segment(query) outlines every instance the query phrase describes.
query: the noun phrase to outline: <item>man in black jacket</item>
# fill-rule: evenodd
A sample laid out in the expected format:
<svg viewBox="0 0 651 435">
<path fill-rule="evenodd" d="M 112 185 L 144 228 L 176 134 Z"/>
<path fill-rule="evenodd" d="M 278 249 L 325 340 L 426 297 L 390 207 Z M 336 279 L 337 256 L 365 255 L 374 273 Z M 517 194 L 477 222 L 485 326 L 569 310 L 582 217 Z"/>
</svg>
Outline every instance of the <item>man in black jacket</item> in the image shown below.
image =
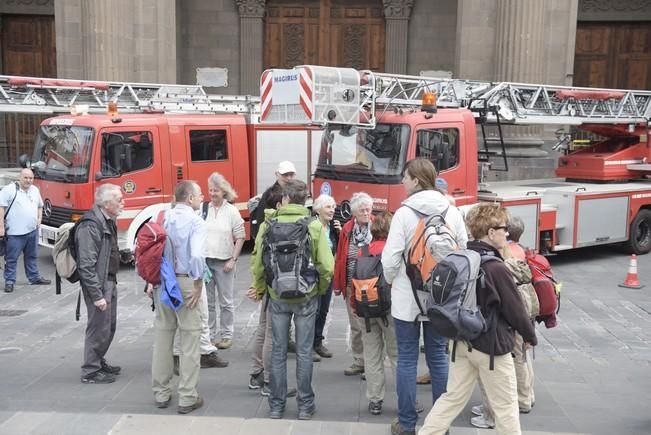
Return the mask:
<svg viewBox="0 0 651 435">
<path fill-rule="evenodd" d="M 75 241 L 77 258 L 77 269 L 88 314 L 84 350 L 84 361 L 82 368 L 81 382 L 89 384 L 112 383 L 121 370 L 119 366 L 111 366 L 104 358 L 113 339 L 116 329 L 117 303 L 117 274 L 120 264 L 120 257 L 117 242 L 117 234 L 116 219 L 125 207 L 120 186 L 109 184 L 104 184 L 97 188 L 95 195 L 95 206 L 84 215 L 75 232 Z"/>
<path fill-rule="evenodd" d="M 251 239 L 254 240 L 257 235 L 258 229 L 264 220 L 264 209 L 276 209 L 278 204 L 272 201 L 273 198 L 282 197 L 282 190 L 287 182 L 296 176 L 296 169 L 293 163 L 289 161 L 280 162 L 277 170 L 275 173 L 277 180 L 274 184 L 265 190 L 260 199 L 257 206 L 253 211 L 251 215 Z"/>
<path fill-rule="evenodd" d="M 493 320 L 492 327 L 469 344 L 457 342 L 454 361 L 450 361 L 447 390 L 435 403 L 418 434 L 423 435 L 443 435 L 471 397 L 478 376 L 485 390 L 486 398 L 494 411 L 497 434 L 521 435 L 515 369 L 511 354 L 515 340 L 514 331 L 519 332 L 527 346 L 535 346 L 537 342 L 535 331 L 518 293 L 510 271 L 501 261 L 489 261 L 482 266 L 485 276 L 485 285 L 477 290 L 477 301 L 484 318 Z M 470 209 L 465 221 L 474 240 L 468 243 L 468 249 L 478 252 L 482 255 L 491 255 L 501 259 L 500 251 L 507 243 L 507 233 L 508 212 L 497 204 L 480 204 Z"/>
</svg>

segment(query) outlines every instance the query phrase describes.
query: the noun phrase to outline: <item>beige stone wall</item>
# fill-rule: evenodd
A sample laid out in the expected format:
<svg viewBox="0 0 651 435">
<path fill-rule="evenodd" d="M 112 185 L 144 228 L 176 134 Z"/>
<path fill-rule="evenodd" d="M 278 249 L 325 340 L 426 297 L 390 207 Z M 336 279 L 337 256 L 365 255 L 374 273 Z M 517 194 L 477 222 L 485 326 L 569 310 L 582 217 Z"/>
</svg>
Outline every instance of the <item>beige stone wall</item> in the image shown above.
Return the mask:
<svg viewBox="0 0 651 435">
<path fill-rule="evenodd" d="M 453 71 L 454 67 L 455 45 L 457 18 L 457 2 L 446 0 L 415 0 L 409 23 L 408 40 L 407 74 L 417 75 L 424 70 L 438 70 Z"/>
</svg>

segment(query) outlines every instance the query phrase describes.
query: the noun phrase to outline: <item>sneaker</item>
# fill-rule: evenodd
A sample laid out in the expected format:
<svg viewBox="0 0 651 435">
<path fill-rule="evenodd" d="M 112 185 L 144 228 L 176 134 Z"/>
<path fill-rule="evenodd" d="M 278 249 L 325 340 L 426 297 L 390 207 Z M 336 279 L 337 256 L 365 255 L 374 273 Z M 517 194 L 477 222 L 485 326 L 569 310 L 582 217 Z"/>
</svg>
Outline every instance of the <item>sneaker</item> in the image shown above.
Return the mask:
<svg viewBox="0 0 651 435">
<path fill-rule="evenodd" d="M 269 418 L 274 419 L 280 419 L 283 417 L 284 411 L 285 410 L 279 409 L 271 409 L 268 414 Z"/>
<path fill-rule="evenodd" d="M 164 401 L 155 401 L 155 404 L 157 408 L 162 409 L 168 408 L 168 407 L 171 402 L 171 397 Z"/>
<path fill-rule="evenodd" d="M 114 375 L 119 375 L 121 371 L 121 367 L 119 366 L 113 366 L 109 364 L 106 360 L 102 359 L 101 362 L 101 370 Z"/>
<path fill-rule="evenodd" d="M 232 340 L 230 339 L 221 339 L 215 346 L 219 349 L 229 349 L 232 345 Z"/>
<path fill-rule="evenodd" d="M 298 420 L 311 420 L 315 412 L 315 406 L 313 405 L 312 407 L 307 409 L 299 410 L 298 415 Z"/>
<path fill-rule="evenodd" d="M 415 429 L 411 429 L 411 430 L 403 428 L 400 424 L 398 419 L 394 419 L 394 420 L 391 424 L 391 434 L 394 435 L 414 435 L 416 434 Z"/>
<path fill-rule="evenodd" d="M 177 411 L 180 414 L 187 414 L 193 411 L 202 407 L 204 403 L 203 399 L 199 396 L 194 404 L 186 406 L 178 406 Z"/>
<path fill-rule="evenodd" d="M 323 358 L 331 358 L 333 357 L 333 353 L 328 350 L 323 344 L 319 344 L 314 346 L 314 351 Z"/>
<path fill-rule="evenodd" d="M 287 352 L 290 353 L 296 353 L 296 343 L 293 341 L 289 341 L 287 347 Z"/>
<path fill-rule="evenodd" d="M 14 284 L 10 283 L 8 284 L 6 284 L 4 290 L 5 293 L 10 293 L 14 291 Z"/>
<path fill-rule="evenodd" d="M 264 385 L 264 373 L 262 370 L 260 373 L 251 375 L 249 381 L 248 388 L 252 390 L 261 389 Z"/>
<path fill-rule="evenodd" d="M 101 369 L 95 372 L 81 377 L 81 382 L 85 384 L 105 384 L 112 383 L 116 381 L 115 375 L 101 370 Z"/>
<path fill-rule="evenodd" d="M 416 401 L 415 405 L 416 411 L 419 414 L 423 412 L 424 412 L 425 409 L 423 405 L 417 400 Z"/>
<path fill-rule="evenodd" d="M 229 362 L 224 360 L 218 356 L 216 352 L 211 353 L 206 355 L 201 355 L 200 360 L 200 364 L 201 368 L 215 368 L 213 367 L 222 368 L 229 366 Z"/>
<path fill-rule="evenodd" d="M 380 415 L 382 412 L 382 407 L 383 401 L 381 400 L 379 401 L 370 401 L 368 407 L 369 412 L 373 415 Z"/>
<path fill-rule="evenodd" d="M 314 351 L 312 353 L 312 361 L 315 362 L 321 362 L 321 356 L 320 358 L 319 354 Z"/>
<path fill-rule="evenodd" d="M 478 405 L 472 406 L 471 411 L 475 416 L 480 416 L 484 414 L 484 408 L 482 404 Z"/>
<path fill-rule="evenodd" d="M 179 376 L 179 374 L 180 360 L 178 355 L 174 355 L 173 358 L 173 371 L 174 375 Z"/>
<path fill-rule="evenodd" d="M 37 280 L 30 282 L 30 285 L 47 285 L 51 284 L 51 280 L 46 279 L 42 277 L 39 277 Z"/>
<path fill-rule="evenodd" d="M 426 385 L 431 384 L 431 377 L 429 374 L 425 374 L 425 375 L 418 376 L 416 379 L 416 383 L 419 385 Z"/>
<path fill-rule="evenodd" d="M 474 426 L 479 428 L 488 429 L 493 429 L 495 426 L 495 422 L 491 419 L 484 417 L 484 415 L 479 415 L 481 416 L 476 416 L 471 418 L 470 423 Z"/>
<path fill-rule="evenodd" d="M 529 414 L 531 412 L 532 408 L 521 408 L 523 407 L 519 408 L 519 413 L 524 414 Z"/>
<path fill-rule="evenodd" d="M 261 391 L 261 395 L 267 397 L 269 397 L 271 393 L 270 391 L 270 387 L 269 383 L 264 383 L 264 385 Z M 287 398 L 296 396 L 297 392 L 296 388 L 288 388 L 286 396 Z"/>
<path fill-rule="evenodd" d="M 364 367 L 354 364 L 352 364 L 352 365 L 344 370 L 344 374 L 347 376 L 351 376 L 363 374 L 365 371 Z"/>
</svg>

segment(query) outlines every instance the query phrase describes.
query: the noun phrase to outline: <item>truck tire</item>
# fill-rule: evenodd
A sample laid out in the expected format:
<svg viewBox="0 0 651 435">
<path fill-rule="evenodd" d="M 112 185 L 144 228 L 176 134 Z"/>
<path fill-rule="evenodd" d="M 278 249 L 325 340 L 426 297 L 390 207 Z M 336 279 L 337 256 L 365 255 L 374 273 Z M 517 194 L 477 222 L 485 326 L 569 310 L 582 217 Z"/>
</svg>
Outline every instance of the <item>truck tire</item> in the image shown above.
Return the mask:
<svg viewBox="0 0 651 435">
<path fill-rule="evenodd" d="M 630 229 L 630 237 L 626 247 L 630 254 L 645 254 L 651 251 L 651 210 L 643 209 L 638 212 L 638 213 L 632 223 Z"/>
</svg>

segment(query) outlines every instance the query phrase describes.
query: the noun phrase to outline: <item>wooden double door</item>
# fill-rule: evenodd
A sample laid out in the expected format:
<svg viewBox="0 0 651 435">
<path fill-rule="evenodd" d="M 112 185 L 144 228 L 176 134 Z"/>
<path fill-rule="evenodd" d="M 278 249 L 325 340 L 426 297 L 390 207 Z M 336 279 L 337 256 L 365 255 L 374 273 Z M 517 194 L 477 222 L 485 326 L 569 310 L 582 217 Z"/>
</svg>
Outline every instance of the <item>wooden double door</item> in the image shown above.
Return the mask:
<svg viewBox="0 0 651 435">
<path fill-rule="evenodd" d="M 605 23 L 579 22 L 577 28 L 576 47 L 573 85 L 594 87 L 647 90 L 651 89 L 651 22 L 627 23 Z"/>
<path fill-rule="evenodd" d="M 381 0 L 310 0 L 306 1 L 268 0 L 266 8 L 264 50 L 264 68 L 291 68 L 297 65 L 309 64 L 356 68 L 383 71 L 385 58 L 385 22 Z"/>
</svg>

